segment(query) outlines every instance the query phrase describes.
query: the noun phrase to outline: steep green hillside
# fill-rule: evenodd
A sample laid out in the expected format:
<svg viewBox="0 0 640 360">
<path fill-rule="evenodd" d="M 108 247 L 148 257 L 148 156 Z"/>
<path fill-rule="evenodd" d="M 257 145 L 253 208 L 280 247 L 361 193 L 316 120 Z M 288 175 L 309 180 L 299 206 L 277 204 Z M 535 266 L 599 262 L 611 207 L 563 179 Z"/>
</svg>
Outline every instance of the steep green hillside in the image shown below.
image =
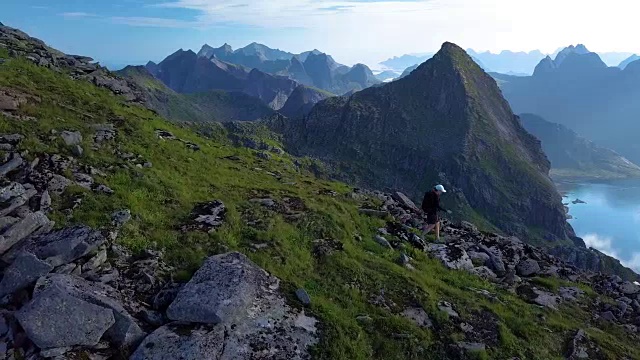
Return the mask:
<svg viewBox="0 0 640 360">
<path fill-rule="evenodd" d="M 117 72 L 117 73 L 137 85 L 144 93 L 146 101 L 146 106 L 156 111 L 165 118 L 179 122 L 241 121 L 255 120 L 275 113 L 259 99 L 240 92 L 211 91 L 189 94 L 179 94 L 168 88 L 163 83 L 152 76 L 144 66 L 129 66 Z"/>
<path fill-rule="evenodd" d="M 73 80 L 64 72 L 55 72 L 23 59 L 7 59 L 8 52 L 0 50 L 0 95 L 4 112 L 0 116 L 0 134 L 21 134 L 25 137 L 15 146 L 26 160 L 46 159 L 45 154 L 59 155 L 59 164 L 74 162 L 94 176 L 95 181 L 112 189 L 114 194 L 92 191 L 73 184 L 53 200 L 51 217 L 59 228 L 75 222 L 96 226 L 108 225 L 114 210 L 131 209 L 132 218 L 123 228 L 117 242 L 133 250 L 163 249 L 169 262 L 176 267 L 175 278 L 186 281 L 206 255 L 235 250 L 245 253 L 256 263 L 282 280 L 282 287 L 292 305 L 301 306 L 293 294 L 295 289 L 305 287 L 311 296 L 310 313 L 318 317 L 321 341 L 312 351 L 316 359 L 536 359 L 560 359 L 565 354 L 578 352 L 586 343 L 590 354 L 597 352 L 602 359 L 640 358 L 636 339 L 622 327 L 593 317 L 592 301 L 612 303 L 611 299 L 597 295 L 587 286 L 579 285 L 586 293 L 580 302 L 562 302 L 557 311 L 525 302 L 528 291 L 517 295 L 510 286 L 490 282 L 464 271 L 446 269 L 441 262 L 391 236 L 396 249 L 382 247 L 373 239 L 380 227 L 399 228 L 390 215 L 383 219 L 359 213 L 358 207 L 383 208 L 382 199 L 371 193 L 356 192 L 345 184 L 320 180 L 305 170 L 313 162 L 276 151 L 262 152 L 231 146 L 224 130 L 210 133 L 211 138 L 202 137 L 112 93 L 81 80 Z M 227 208 L 222 226 L 212 233 L 182 229 L 196 203 L 221 199 Z M 555 292 L 570 282 L 542 274 L 529 280 L 543 290 Z M 65 144 L 59 135 L 63 130 L 81 132 L 82 155 Z M 407 309 L 425 309 L 427 321 L 411 321 L 406 314 Z M 109 129 L 111 123 L 116 137 L 95 142 L 96 129 Z M 410 267 L 398 264 L 401 251 L 411 256 Z M 528 248 L 541 261 L 551 260 Z M 487 235 L 485 241 L 498 241 L 494 235 Z M 286 353 L 266 357 L 281 360 Z M 59 176 L 74 176 L 61 170 Z"/>
</svg>

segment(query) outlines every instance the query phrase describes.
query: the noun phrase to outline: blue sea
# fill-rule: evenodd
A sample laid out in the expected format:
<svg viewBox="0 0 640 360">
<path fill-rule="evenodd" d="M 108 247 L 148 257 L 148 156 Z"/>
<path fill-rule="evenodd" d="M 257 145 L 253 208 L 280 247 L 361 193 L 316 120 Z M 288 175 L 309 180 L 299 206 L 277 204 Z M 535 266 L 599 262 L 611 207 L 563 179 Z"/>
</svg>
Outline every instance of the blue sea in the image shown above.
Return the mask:
<svg viewBox="0 0 640 360">
<path fill-rule="evenodd" d="M 569 207 L 569 213 L 573 218 L 568 221 L 574 228 L 578 236 L 584 239 L 586 244 L 618 259 L 625 265 L 640 273 L 640 180 L 624 180 L 605 183 L 562 183 L 557 186 L 565 196 L 562 201 Z M 572 203 L 578 199 L 586 203 Z"/>
</svg>

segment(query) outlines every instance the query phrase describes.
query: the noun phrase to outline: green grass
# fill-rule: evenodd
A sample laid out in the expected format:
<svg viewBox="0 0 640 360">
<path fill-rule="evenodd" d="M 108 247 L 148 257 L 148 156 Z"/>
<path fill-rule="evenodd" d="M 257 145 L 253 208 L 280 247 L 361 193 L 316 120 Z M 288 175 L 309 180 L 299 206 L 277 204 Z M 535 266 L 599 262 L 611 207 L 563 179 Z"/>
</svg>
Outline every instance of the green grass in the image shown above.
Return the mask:
<svg viewBox="0 0 640 360">
<path fill-rule="evenodd" d="M 69 220 L 59 210 L 50 215 L 61 226 L 81 222 L 95 227 L 108 224 L 110 212 L 124 208 L 132 210 L 133 218 L 124 228 L 118 241 L 135 251 L 147 248 L 164 249 L 168 261 L 177 267 L 177 277 L 186 280 L 206 256 L 236 249 L 281 279 L 283 292 L 295 303 L 293 292 L 298 287 L 306 288 L 312 299 L 311 313 L 321 320 L 321 342 L 313 351 L 316 359 L 445 359 L 448 345 L 452 340 L 468 340 L 436 306 L 441 299 L 453 303 L 463 320 L 472 322 L 482 310 L 495 314 L 499 342 L 476 358 L 505 359 L 515 356 L 528 359 L 559 359 L 564 349 L 566 339 L 587 322 L 589 314 L 578 307 L 563 308 L 555 313 L 525 303 L 520 298 L 470 274 L 445 269 L 439 262 L 412 248 L 405 249 L 414 259 L 415 272 L 396 265 L 399 251 L 383 249 L 372 240 L 375 232 L 385 222 L 358 214 L 359 203 L 350 198 L 351 188 L 345 184 L 319 179 L 306 170 L 298 170 L 290 156 L 273 154 L 270 161 L 259 160 L 251 149 L 233 147 L 222 135 L 203 137 L 186 127 L 173 124 L 140 107 L 127 104 L 107 91 L 19 60 L 12 60 L 0 65 L 0 86 L 40 96 L 40 103 L 23 105 L 20 112 L 38 119 L 34 121 L 16 121 L 0 116 L 0 133 L 21 133 L 27 136 L 21 146 L 32 157 L 42 152 L 70 154 L 61 141 L 50 138 L 52 130 L 77 130 L 83 133 L 85 154 L 81 162 L 101 169 L 124 164 L 112 151 L 132 152 L 153 163 L 153 168 L 119 168 L 95 179 L 116 191 L 113 196 L 99 195 L 73 186 L 53 201 L 58 208 L 79 195 L 84 200 Z M 213 234 L 179 232 L 179 228 L 197 202 L 221 199 L 228 208 L 225 224 Z M 594 327 L 587 330 L 613 360 L 625 356 L 640 358 L 640 352 L 629 337 L 616 333 L 600 332 Z M 256 196 L 270 196 L 278 201 L 286 197 L 299 197 L 305 204 L 305 215 L 294 222 L 248 201 Z M 95 151 L 91 146 L 91 123 L 117 122 L 118 138 Z M 423 306 L 435 323 L 434 329 L 422 329 L 398 314 L 408 306 Z M 345 249 L 318 259 L 312 253 L 314 240 L 328 238 L 340 241 Z M 199 145 L 202 151 L 193 152 L 179 142 L 159 140 L 153 132 L 161 128 Z M 494 303 L 468 288 L 485 289 L 497 295 L 502 302 Z M 247 216 L 263 220 L 259 227 L 247 226 Z M 323 188 L 338 192 L 336 197 L 317 195 Z M 266 249 L 255 252 L 250 248 L 253 243 L 267 243 Z M 372 323 L 360 323 L 355 318 L 364 314 L 372 318 Z M 384 305 L 371 302 L 383 292 Z M 278 137 L 268 137 L 265 141 L 275 145 Z M 237 156 L 239 161 L 224 159 L 231 155 Z M 268 172 L 281 174 L 281 181 Z"/>
</svg>

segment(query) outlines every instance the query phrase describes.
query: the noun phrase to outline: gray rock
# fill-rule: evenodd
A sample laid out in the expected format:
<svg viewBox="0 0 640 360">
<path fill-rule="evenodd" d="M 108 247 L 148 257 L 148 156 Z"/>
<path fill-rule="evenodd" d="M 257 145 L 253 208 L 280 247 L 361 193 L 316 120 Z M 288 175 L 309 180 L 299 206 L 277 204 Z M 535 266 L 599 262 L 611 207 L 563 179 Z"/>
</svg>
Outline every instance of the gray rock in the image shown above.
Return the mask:
<svg viewBox="0 0 640 360">
<path fill-rule="evenodd" d="M 525 284 L 520 286 L 516 289 L 517 293 L 528 302 L 556 310 L 561 302 L 561 298 L 551 293 L 532 287 L 527 284 Z"/>
<path fill-rule="evenodd" d="M 22 184 L 15 182 L 13 182 L 1 188 L 0 189 L 0 203 L 4 203 L 14 198 L 25 194 L 26 190 Z"/>
<path fill-rule="evenodd" d="M 15 153 L 14 152 L 11 159 L 2 165 L 0 167 L 0 177 L 4 177 L 4 176 L 20 167 L 24 162 L 22 158 L 19 154 Z"/>
<path fill-rule="evenodd" d="M 58 195 L 60 195 L 64 192 L 66 188 L 73 184 L 73 182 L 65 177 L 57 174 L 54 174 L 50 180 L 47 186 L 47 190 L 51 193 Z"/>
<path fill-rule="evenodd" d="M 476 267 L 468 271 L 471 273 L 482 278 L 490 281 L 494 281 L 497 280 L 497 276 L 492 270 L 485 266 L 480 266 L 482 267 Z"/>
<path fill-rule="evenodd" d="M 316 320 L 290 308 L 278 291 L 279 281 L 265 272 L 239 253 L 229 253 L 208 258 L 202 266 L 180 292 L 167 311 L 168 318 L 208 324 L 196 325 L 185 325 L 171 324 L 161 327 L 148 336 L 133 354 L 131 359 L 234 359 L 285 358 L 299 360 L 311 358 L 307 348 L 317 342 L 316 329 Z"/>
<path fill-rule="evenodd" d="M 18 222 L 20 219 L 16 217 L 6 216 L 2 217 L 0 217 L 0 233 L 4 232 L 6 230 L 14 224 Z"/>
<path fill-rule="evenodd" d="M 42 260 L 54 267 L 57 267 L 71 262 L 90 253 L 95 250 L 107 240 L 101 233 L 85 226 L 77 226 L 54 231 L 46 234 L 25 239 L 16 249 L 9 252 L 3 257 L 3 261 L 10 262 L 16 256 L 18 251 L 26 251 L 32 253 Z"/>
<path fill-rule="evenodd" d="M 164 318 L 162 314 L 156 311 L 145 309 L 140 312 L 140 316 L 144 321 L 153 326 L 162 326 L 164 323 Z"/>
<path fill-rule="evenodd" d="M 473 224 L 469 222 L 465 221 L 462 221 L 460 225 L 462 229 L 473 233 L 477 233 L 478 232 L 478 228 Z"/>
<path fill-rule="evenodd" d="M 524 260 L 520 261 L 516 267 L 517 272 L 519 276 L 523 276 L 526 277 L 534 275 L 540 272 L 540 267 L 537 261 L 536 261 L 532 259 L 526 259 L 528 260 Z"/>
<path fill-rule="evenodd" d="M 75 145 L 71 147 L 71 151 L 74 156 L 78 157 L 82 157 L 82 156 L 84 152 L 83 148 L 79 145 Z"/>
<path fill-rule="evenodd" d="M 40 355 L 41 356 L 45 358 L 58 358 L 63 356 L 69 351 L 73 348 L 71 347 L 63 347 L 59 348 L 54 348 L 43 350 L 41 350 Z"/>
<path fill-rule="evenodd" d="M 423 308 L 407 308 L 400 314 L 406 318 L 410 320 L 418 326 L 424 328 L 431 328 L 433 325 L 431 320 L 426 312 Z"/>
<path fill-rule="evenodd" d="M 440 301 L 438 305 L 438 309 L 441 311 L 445 312 L 449 317 L 453 317 L 455 318 L 459 317 L 459 314 L 455 311 L 450 303 L 444 301 Z"/>
<path fill-rule="evenodd" d="M 82 141 L 82 137 L 81 133 L 77 131 L 73 132 L 69 131 L 62 131 L 60 135 L 63 140 L 67 146 L 79 145 Z"/>
<path fill-rule="evenodd" d="M 107 250 L 103 249 L 90 259 L 83 265 L 83 271 L 88 271 L 97 269 L 99 267 L 106 262 L 107 258 Z"/>
<path fill-rule="evenodd" d="M 399 258 L 398 261 L 399 264 L 403 266 L 410 264 L 411 258 L 407 255 L 404 253 L 402 253 Z"/>
<path fill-rule="evenodd" d="M 92 187 L 94 183 L 94 180 L 90 175 L 82 173 L 74 173 L 73 175 L 77 185 L 78 185 L 89 190 L 91 190 Z"/>
<path fill-rule="evenodd" d="M 153 300 L 153 309 L 160 311 L 166 310 L 171 303 L 175 300 L 180 289 L 179 287 L 171 287 L 160 290 L 156 295 Z"/>
<path fill-rule="evenodd" d="M 245 316 L 255 298 L 267 295 L 266 289 L 278 284 L 266 272 L 258 267 L 241 253 L 233 252 L 209 257 L 186 285 L 181 289 L 176 298 L 167 309 L 168 318 L 175 321 L 183 321 L 216 324 L 222 322 L 232 323 L 235 319 Z"/>
<path fill-rule="evenodd" d="M 295 291 L 296 296 L 301 303 L 306 306 L 310 306 L 311 304 L 311 300 L 308 294 L 304 289 L 300 288 Z"/>
<path fill-rule="evenodd" d="M 95 192 L 102 193 L 109 195 L 111 195 L 115 193 L 114 190 L 103 184 L 99 184 L 94 190 Z"/>
<path fill-rule="evenodd" d="M 392 247 L 390 243 L 383 237 L 379 235 L 376 235 L 374 238 L 375 241 L 382 246 L 386 248 L 392 249 Z"/>
<path fill-rule="evenodd" d="M 19 254 L 11 265 L 4 271 L 4 275 L 0 284 L 0 298 L 25 288 L 36 282 L 38 278 L 50 272 L 53 268 L 52 266 L 40 260 L 34 255 L 29 253 L 24 252 Z"/>
<path fill-rule="evenodd" d="M 71 297 L 76 298 L 112 311 L 115 321 L 104 334 L 111 342 L 117 346 L 136 346 L 145 335 L 134 319 L 124 308 L 115 289 L 101 283 L 89 282 L 76 276 L 59 274 L 50 274 L 39 279 L 36 284 L 34 292 L 34 298 L 38 297 L 40 293 L 47 291 L 52 288 L 60 290 Z"/>
<path fill-rule="evenodd" d="M 38 293 L 31 302 L 26 305 L 16 313 L 16 317 L 30 339 L 39 347 L 45 349 L 79 345 L 90 346 L 96 345 L 102 336 L 114 323 L 114 315 L 112 310 L 92 304 L 74 297 L 55 287 L 51 287 L 45 291 Z"/>
<path fill-rule="evenodd" d="M 624 316 L 625 312 L 626 313 L 629 306 L 628 304 L 624 302 L 618 301 L 617 304 L 617 308 L 618 306 L 619 313 L 618 313 L 620 317 Z"/>
<path fill-rule="evenodd" d="M 467 253 L 472 262 L 475 266 L 481 266 L 486 264 L 489 262 L 490 256 L 487 254 L 483 252 L 469 251 L 467 251 Z"/>
<path fill-rule="evenodd" d="M 257 203 L 263 206 L 268 207 L 274 207 L 276 206 L 276 202 L 273 199 L 269 198 L 253 198 L 255 199 L 251 199 L 250 202 Z"/>
<path fill-rule="evenodd" d="M 175 359 L 188 360 L 194 360 L 223 359 L 219 356 L 223 353 L 225 346 L 225 328 L 220 326 L 195 325 L 177 324 L 172 324 L 166 325 L 156 330 L 145 339 L 131 356 L 128 360 L 171 360 Z"/>
<path fill-rule="evenodd" d="M 366 315 L 360 315 L 356 317 L 356 321 L 357 321 L 360 323 L 366 324 L 374 322 L 373 321 L 373 320 L 370 316 Z"/>
<path fill-rule="evenodd" d="M 37 194 L 37 191 L 34 189 L 27 189 L 23 187 L 26 190 L 18 195 L 17 195 L 1 205 L 0 216 L 5 216 L 11 213 L 20 207 L 25 205 L 30 198 Z"/>
<path fill-rule="evenodd" d="M 466 252 L 462 247 L 452 244 L 429 244 L 427 247 L 427 251 L 436 258 L 440 260 L 448 269 L 468 270 L 473 269 L 473 264 Z"/>
<path fill-rule="evenodd" d="M 261 151 L 261 152 L 256 153 L 256 156 L 261 159 L 268 160 L 272 159 L 271 158 L 271 155 L 269 153 Z"/>
<path fill-rule="evenodd" d="M 7 323 L 6 319 L 4 315 L 0 314 L 0 337 L 3 337 L 9 331 L 9 327 Z"/>
<path fill-rule="evenodd" d="M 563 299 L 563 300 L 570 301 L 576 301 L 581 297 L 584 295 L 584 291 L 579 288 L 575 287 L 561 287 L 558 292 L 559 294 Z"/>
<path fill-rule="evenodd" d="M 37 211 L 39 212 L 32 213 L 28 215 L 23 219 L 13 225 L 0 236 L 0 254 L 4 254 L 6 252 L 19 242 L 39 229 L 46 226 L 50 226 L 50 222 L 44 213 Z"/>
<path fill-rule="evenodd" d="M 129 221 L 131 220 L 131 213 L 129 209 L 124 209 L 119 211 L 115 212 L 111 215 L 112 223 L 113 225 L 117 227 L 121 227 Z"/>
<path fill-rule="evenodd" d="M 504 276 L 506 273 L 506 268 L 503 261 L 502 257 L 502 253 L 497 249 L 490 249 L 484 245 L 480 244 L 479 247 L 481 250 L 489 256 L 489 260 L 486 264 L 499 276 Z"/>
<path fill-rule="evenodd" d="M 621 284 L 619 288 L 622 293 L 626 295 L 632 295 L 640 293 L 640 286 L 633 283 L 629 281 L 626 281 Z"/>
<path fill-rule="evenodd" d="M 460 348 L 470 352 L 477 352 L 484 351 L 487 349 L 486 348 L 485 344 L 481 343 L 460 342 L 458 342 L 457 345 Z"/>
<path fill-rule="evenodd" d="M 394 192 L 392 195 L 393 199 L 394 199 L 400 203 L 400 205 L 415 212 L 419 212 L 418 208 L 413 201 L 409 199 L 406 195 L 400 192 Z"/>
<path fill-rule="evenodd" d="M 612 311 L 607 311 L 600 314 L 600 318 L 606 321 L 616 321 L 616 318 Z"/>
<path fill-rule="evenodd" d="M 42 194 L 40 200 L 40 210 L 44 212 L 48 212 L 51 208 L 52 200 L 51 198 L 48 190 L 45 190 Z"/>
</svg>

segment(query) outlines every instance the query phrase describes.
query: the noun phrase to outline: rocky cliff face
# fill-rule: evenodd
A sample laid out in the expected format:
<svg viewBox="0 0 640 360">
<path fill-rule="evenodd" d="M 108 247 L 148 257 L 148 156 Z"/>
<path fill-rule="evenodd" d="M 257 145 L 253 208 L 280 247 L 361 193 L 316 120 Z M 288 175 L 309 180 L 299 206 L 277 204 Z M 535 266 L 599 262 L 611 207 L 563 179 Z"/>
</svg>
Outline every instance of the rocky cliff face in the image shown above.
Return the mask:
<svg viewBox="0 0 640 360">
<path fill-rule="evenodd" d="M 558 238 L 565 238 L 568 232 L 560 197 L 548 177 L 549 164 L 537 140 L 523 129 L 502 96 L 494 80 L 480 69 L 462 49 L 447 42 L 438 54 L 412 72 L 409 76 L 381 87 L 366 89 L 347 98 L 332 98 L 319 103 L 304 120 L 291 122 L 287 130 L 291 145 L 298 153 L 314 156 L 339 164 L 362 184 L 379 187 L 387 186 L 403 189 L 416 198 L 435 183 L 441 182 L 454 189 L 452 197 L 459 204 L 469 205 L 500 228 L 510 233 L 526 234 L 529 228 L 541 227 Z"/>
<path fill-rule="evenodd" d="M 312 88 L 303 85 L 299 85 L 292 93 L 285 104 L 279 111 L 282 114 L 290 118 L 296 118 L 301 117 L 309 113 L 315 104 L 327 98 L 332 96 L 332 94 L 318 89 Z"/>
</svg>

